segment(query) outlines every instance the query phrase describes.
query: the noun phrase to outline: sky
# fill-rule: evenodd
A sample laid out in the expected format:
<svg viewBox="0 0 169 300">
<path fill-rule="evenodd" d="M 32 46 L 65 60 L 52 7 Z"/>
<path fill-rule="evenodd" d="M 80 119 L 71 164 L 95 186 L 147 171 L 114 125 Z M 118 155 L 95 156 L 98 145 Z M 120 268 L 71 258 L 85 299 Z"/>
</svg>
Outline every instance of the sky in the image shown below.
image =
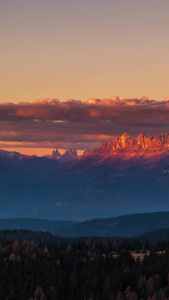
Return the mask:
<svg viewBox="0 0 169 300">
<path fill-rule="evenodd" d="M 0 147 L 6 149 L 16 149 L 22 153 L 42 155 L 56 148 L 66 149 L 71 148 L 81 149 L 97 147 L 103 142 L 110 140 L 116 135 L 122 134 L 124 131 L 134 136 L 143 131 L 150 136 L 157 133 L 169 132 L 168 121 L 168 103 L 162 101 L 169 96 L 168 84 L 169 72 L 169 41 L 168 37 L 169 27 L 169 20 L 168 16 L 169 6 L 169 0 L 145 0 L 141 1 L 133 0 L 45 0 L 0 0 L 0 37 L 1 41 L 0 62 Z M 119 97 L 121 105 L 110 103 L 115 96 Z M 140 102 L 143 96 L 148 96 L 150 100 L 146 103 Z M 143 116 L 143 109 L 146 105 L 146 109 L 152 116 Z M 130 99 L 124 105 L 123 99 Z M 137 113 L 142 119 L 136 120 Z M 91 117 L 92 105 L 95 109 Z M 103 102 L 98 104 L 97 98 Z M 134 105 L 131 99 L 136 99 Z M 156 104 L 151 104 L 154 99 Z M 108 99 L 106 105 L 104 99 Z M 161 101 L 162 105 L 155 101 Z M 164 120 L 159 122 L 160 117 Z M 130 122 L 129 116 L 133 118 Z M 93 99 L 93 104 L 89 99 Z M 99 115 L 104 112 L 104 116 Z M 123 110 L 125 106 L 125 114 Z"/>
</svg>

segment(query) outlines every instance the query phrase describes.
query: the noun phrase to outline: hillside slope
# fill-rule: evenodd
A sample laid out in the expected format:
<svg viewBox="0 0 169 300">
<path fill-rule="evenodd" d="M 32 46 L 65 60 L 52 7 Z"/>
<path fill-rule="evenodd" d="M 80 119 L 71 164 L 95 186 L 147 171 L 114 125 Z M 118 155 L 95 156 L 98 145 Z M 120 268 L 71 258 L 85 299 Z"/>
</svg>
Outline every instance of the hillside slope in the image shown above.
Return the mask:
<svg viewBox="0 0 169 300">
<path fill-rule="evenodd" d="M 91 236 L 95 236 L 116 237 L 133 237 L 156 229 L 169 228 L 169 212 L 157 212 L 153 213 L 137 214 L 127 215 L 105 219 L 95 219 L 83 222 L 68 228 L 64 229 L 60 235 L 68 237 Z"/>
</svg>

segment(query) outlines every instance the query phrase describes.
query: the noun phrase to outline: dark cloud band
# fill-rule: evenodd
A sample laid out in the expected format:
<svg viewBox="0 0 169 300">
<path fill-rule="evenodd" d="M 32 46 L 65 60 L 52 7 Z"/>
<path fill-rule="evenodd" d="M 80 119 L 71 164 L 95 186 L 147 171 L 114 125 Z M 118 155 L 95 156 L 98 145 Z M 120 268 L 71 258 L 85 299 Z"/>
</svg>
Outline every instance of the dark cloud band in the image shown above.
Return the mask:
<svg viewBox="0 0 169 300">
<path fill-rule="evenodd" d="M 142 131 L 149 135 L 154 135 L 169 131 L 169 99 L 160 102 L 155 100 L 150 100 L 144 96 L 142 99 L 126 99 L 120 100 L 117 96 L 109 99 L 90 99 L 85 102 L 77 100 L 70 100 L 63 102 L 56 99 L 44 100 L 40 99 L 32 103 L 18 103 L 20 104 L 5 103 L 0 105 L 0 141 L 8 142 L 12 141 L 16 142 L 31 143 L 48 143 L 53 143 L 66 144 L 73 144 L 75 148 L 81 148 L 90 144 L 95 145 L 106 141 L 115 136 L 127 131 L 130 135 L 134 136 L 138 135 Z"/>
</svg>

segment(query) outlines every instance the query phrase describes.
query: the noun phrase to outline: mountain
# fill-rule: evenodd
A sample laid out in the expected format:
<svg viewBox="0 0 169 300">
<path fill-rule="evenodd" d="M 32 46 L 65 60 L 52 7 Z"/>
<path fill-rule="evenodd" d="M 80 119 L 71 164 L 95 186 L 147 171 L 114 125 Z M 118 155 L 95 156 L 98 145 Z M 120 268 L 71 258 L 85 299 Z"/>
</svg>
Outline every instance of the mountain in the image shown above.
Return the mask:
<svg viewBox="0 0 169 300">
<path fill-rule="evenodd" d="M 169 134 L 167 133 L 155 136 L 146 137 L 144 133 L 141 133 L 136 140 L 131 138 L 128 134 L 124 133 L 121 137 L 116 137 L 113 141 L 105 143 L 98 148 L 93 150 L 86 150 L 80 159 L 76 150 L 72 149 L 66 150 L 64 154 L 60 155 L 62 154 L 57 149 L 53 151 L 51 155 L 47 155 L 46 157 L 40 157 L 24 155 L 17 152 L 12 152 L 0 150 L 0 160 L 11 160 L 24 161 L 29 160 L 29 163 L 34 160 L 34 161 L 43 163 L 45 162 L 50 165 L 50 161 L 45 159 L 52 159 L 64 164 L 67 163 L 69 169 L 81 172 L 88 169 L 111 168 L 125 169 L 131 167 L 138 167 L 144 169 L 148 169 L 158 167 L 164 167 L 169 165 Z"/>
<path fill-rule="evenodd" d="M 160 211 L 169 210 L 169 203 L 168 199 L 169 191 L 169 157 L 168 153 L 169 145 L 169 134 L 164 134 L 154 137 L 146 137 L 143 133 L 135 140 L 130 138 L 127 134 L 123 134 L 121 137 L 117 137 L 111 142 L 104 144 L 100 147 L 94 150 L 87 151 L 84 157 L 78 158 L 76 150 L 66 151 L 62 162 L 60 161 L 63 155 L 58 159 L 44 157 L 28 156 L 15 152 L 0 151 L 0 189 L 1 193 L 0 210 L 0 218 L 15 218 L 19 217 L 32 218 L 74 220 L 84 220 L 86 219 L 115 217 L 120 215 L 140 213 L 147 213 L 153 211 Z M 57 150 L 54 155 L 58 155 Z"/>
<path fill-rule="evenodd" d="M 80 156 L 82 157 L 86 156 L 90 154 L 91 149 L 88 149 L 84 150 L 84 153 Z"/>
<path fill-rule="evenodd" d="M 163 167 L 169 164 L 169 134 L 167 133 L 155 136 L 147 137 L 142 133 L 138 136 L 137 140 L 131 138 L 128 134 L 124 133 L 121 137 L 117 137 L 111 142 L 106 143 L 102 145 L 98 148 L 86 153 L 80 160 L 70 167 L 72 171 L 82 171 L 93 168 L 97 169 L 102 168 L 114 168 L 123 169 L 128 168 L 133 166 L 145 169 L 148 169 L 158 167 Z"/>
<path fill-rule="evenodd" d="M 46 155 L 47 158 L 52 159 L 59 159 L 61 156 L 61 154 L 57 148 L 55 151 L 54 149 L 51 155 Z"/>
<path fill-rule="evenodd" d="M 46 157 L 50 159 L 54 159 L 58 160 L 58 162 L 65 164 L 65 163 L 67 164 L 71 163 L 75 161 L 79 158 L 76 150 L 72 149 L 66 150 L 64 154 L 61 154 L 57 148 L 55 151 L 54 149 L 51 155 L 46 155 Z"/>
<path fill-rule="evenodd" d="M 70 163 L 77 160 L 78 158 L 77 151 L 73 149 L 69 149 L 71 150 L 66 150 L 64 154 L 60 157 L 59 162 L 66 163 L 64 162 L 69 163 Z"/>
<path fill-rule="evenodd" d="M 17 160 L 21 159 L 25 157 L 29 157 L 26 155 L 24 155 L 18 152 L 12 151 L 8 151 L 1 149 L 0 150 L 0 160 L 5 160 L 3 161 L 11 159 L 10 160 L 16 159 Z"/>
<path fill-rule="evenodd" d="M 58 170 L 61 166 L 57 161 L 53 159 L 49 160 L 48 158 L 44 157 L 38 157 L 34 155 L 30 156 L 18 153 L 19 152 L 12 152 L 1 150 L 0 151 L 0 174 L 3 170 L 6 174 L 7 171 L 10 178 L 10 170 L 13 174 L 12 170 L 18 172 L 27 174 L 31 172 L 32 173 L 37 174 L 37 173 L 41 174 L 50 172 Z"/>
</svg>

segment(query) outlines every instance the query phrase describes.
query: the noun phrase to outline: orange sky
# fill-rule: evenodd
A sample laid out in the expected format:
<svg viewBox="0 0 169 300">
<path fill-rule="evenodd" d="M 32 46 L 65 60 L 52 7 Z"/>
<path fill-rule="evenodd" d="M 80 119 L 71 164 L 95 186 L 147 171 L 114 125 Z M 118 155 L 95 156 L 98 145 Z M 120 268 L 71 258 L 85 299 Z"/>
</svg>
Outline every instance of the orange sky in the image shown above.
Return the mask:
<svg viewBox="0 0 169 300">
<path fill-rule="evenodd" d="M 20 154 L 30 155 L 43 156 L 52 154 L 53 150 L 57 150 L 56 149 L 50 148 L 32 148 L 18 147 L 20 148 L 14 147 L 15 148 L 9 147 L 11 148 L 7 147 L 3 147 L 3 150 L 10 151 L 14 151 L 22 153 Z M 82 150 L 77 150 L 78 155 L 82 155 L 84 151 Z M 63 154 L 65 151 L 65 149 L 58 149 L 61 154 Z"/>
<path fill-rule="evenodd" d="M 32 101 L 40 98 L 58 98 L 64 101 L 70 98 L 85 100 L 90 97 L 103 98 L 108 98 L 114 95 L 118 95 L 122 98 L 141 97 L 148 94 L 151 99 L 162 100 L 169 95 L 168 85 L 169 71 L 169 41 L 168 37 L 169 29 L 169 20 L 168 16 L 169 6 L 169 0 L 148 0 L 144 1 L 122 0 L 115 1 L 91 0 L 80 1 L 76 0 L 53 1 L 33 0 L 26 1 L 16 0 L 1 1 L 0 11 L 1 45 L 1 61 L 0 76 L 1 80 L 0 97 L 0 102 L 9 102 Z"/>
<path fill-rule="evenodd" d="M 163 99 L 169 96 L 168 80 L 169 76 L 169 41 L 168 37 L 169 29 L 169 0 L 148 0 L 144 1 L 122 0 L 87 0 L 83 1 L 73 0 L 54 1 L 34 0 L 25 1 L 19 0 L 1 1 L 0 9 L 1 47 L 1 61 L 0 76 L 1 80 L 0 97 L 0 148 L 11 150 L 15 149 L 24 153 L 42 155 L 51 153 L 53 149 L 71 149 L 81 150 L 95 148 L 121 134 L 126 132 L 135 138 L 141 132 L 152 135 L 169 132 L 169 102 Z"/>
</svg>

